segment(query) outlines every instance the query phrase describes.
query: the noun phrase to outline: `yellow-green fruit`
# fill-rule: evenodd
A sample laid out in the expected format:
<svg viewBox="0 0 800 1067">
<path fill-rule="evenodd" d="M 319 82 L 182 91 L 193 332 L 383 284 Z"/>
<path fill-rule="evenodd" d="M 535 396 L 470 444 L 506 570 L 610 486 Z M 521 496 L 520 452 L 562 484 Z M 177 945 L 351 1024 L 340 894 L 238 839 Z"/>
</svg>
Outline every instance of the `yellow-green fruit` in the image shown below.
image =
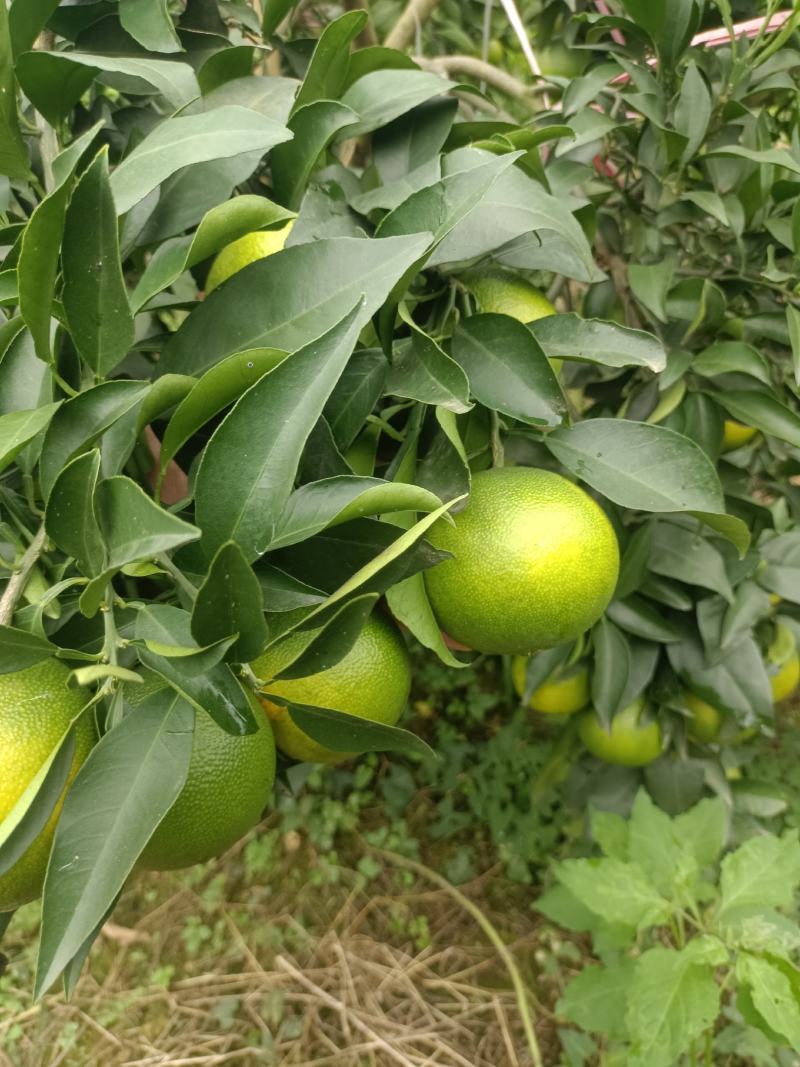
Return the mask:
<svg viewBox="0 0 800 1067">
<path fill-rule="evenodd" d="M 758 431 L 755 427 L 749 426 L 727 418 L 724 423 L 724 431 L 722 445 L 722 451 L 727 452 L 740 448 L 751 440 Z"/>
<path fill-rule="evenodd" d="M 800 658 L 796 652 L 780 666 L 773 667 L 774 673 L 770 672 L 770 681 L 773 699 L 776 704 L 785 700 L 794 693 L 800 682 Z"/>
<path fill-rule="evenodd" d="M 586 707 L 590 700 L 589 673 L 585 664 L 577 664 L 563 671 L 557 671 L 533 692 L 528 706 L 538 712 L 545 714 L 570 715 Z M 517 655 L 512 661 L 512 679 L 516 692 L 521 698 L 524 694 L 528 659 Z"/>
<path fill-rule="evenodd" d="M 275 773 L 275 744 L 271 729 L 254 696 L 251 704 L 258 728 L 254 734 L 240 736 L 227 733 L 206 712 L 196 712 L 192 753 L 186 781 L 176 801 L 158 826 L 139 859 L 139 866 L 152 870 L 168 870 L 188 867 L 208 860 L 226 851 L 258 822 L 270 799 Z M 144 685 L 126 686 L 126 699 L 135 707 L 150 695 L 164 687 L 164 682 L 151 672 L 142 672 L 147 677 Z"/>
<path fill-rule="evenodd" d="M 774 638 L 768 649 L 766 659 L 774 703 L 779 703 L 793 694 L 800 682 L 800 659 L 798 655 L 796 638 L 793 630 L 783 622 L 776 622 Z"/>
<path fill-rule="evenodd" d="M 553 75 L 568 78 L 574 78 L 581 74 L 585 68 L 587 61 L 586 55 L 578 49 L 570 49 L 558 41 L 552 41 L 548 44 L 536 50 L 536 56 L 541 72 L 546 75 Z"/>
<path fill-rule="evenodd" d="M 453 639 L 480 652 L 528 654 L 578 637 L 600 617 L 613 595 L 619 571 L 619 550 L 614 530 L 602 509 L 587 493 L 558 473 L 520 466 L 481 471 L 473 476 L 471 493 L 466 507 L 454 517 L 454 525 L 444 518 L 437 521 L 427 535 L 432 544 L 454 556 L 424 572 L 430 601 L 442 629 Z"/>
<path fill-rule="evenodd" d="M 688 725 L 688 733 L 691 738 L 702 743 L 710 743 L 716 740 L 719 735 L 722 723 L 722 714 L 717 708 L 693 693 L 686 690 L 683 694 L 683 702 L 692 715 Z"/>
<path fill-rule="evenodd" d="M 464 279 L 466 286 L 478 302 L 482 311 L 489 313 L 505 314 L 523 323 L 527 323 L 556 314 L 556 309 L 543 293 L 524 278 L 503 270 L 495 269 L 472 273 Z M 554 358 L 550 360 L 554 372 L 558 375 L 563 361 Z"/>
<path fill-rule="evenodd" d="M 610 763 L 632 767 L 643 766 L 652 762 L 660 756 L 662 749 L 662 733 L 656 720 L 641 722 L 642 717 L 647 705 L 643 696 L 638 699 L 619 712 L 612 720 L 610 734 L 604 727 L 596 712 L 592 709 L 580 715 L 578 728 L 580 737 L 588 750 L 598 758 Z"/>
<path fill-rule="evenodd" d="M 339 711 L 383 724 L 395 725 L 407 704 L 411 682 L 410 660 L 404 641 L 395 626 L 379 615 L 373 615 L 346 656 L 330 668 L 302 678 L 268 681 L 294 658 L 308 640 L 304 635 L 294 635 L 275 648 L 269 649 L 250 665 L 256 676 L 266 682 L 269 693 L 303 704 Z M 291 758 L 305 762 L 337 763 L 352 758 L 356 753 L 335 751 L 315 741 L 292 721 L 287 709 L 262 696 L 261 701 L 272 723 L 278 747 Z"/>
<path fill-rule="evenodd" d="M 293 224 L 292 220 L 280 229 L 255 231 L 232 242 L 222 249 L 213 261 L 206 280 L 206 294 L 210 292 L 227 279 L 249 264 L 283 249 Z"/>
<path fill-rule="evenodd" d="M 67 689 L 68 668 L 51 658 L 19 672 L 0 675 L 0 823 L 8 816 L 30 783 L 50 756 L 72 721 L 77 717 L 87 701 L 86 691 Z M 97 739 L 91 713 L 86 713 L 76 722 L 74 755 L 66 788 L 43 830 L 19 859 L 0 879 L 0 912 L 10 911 L 38 897 L 41 893 L 53 837 L 66 790 Z"/>
</svg>

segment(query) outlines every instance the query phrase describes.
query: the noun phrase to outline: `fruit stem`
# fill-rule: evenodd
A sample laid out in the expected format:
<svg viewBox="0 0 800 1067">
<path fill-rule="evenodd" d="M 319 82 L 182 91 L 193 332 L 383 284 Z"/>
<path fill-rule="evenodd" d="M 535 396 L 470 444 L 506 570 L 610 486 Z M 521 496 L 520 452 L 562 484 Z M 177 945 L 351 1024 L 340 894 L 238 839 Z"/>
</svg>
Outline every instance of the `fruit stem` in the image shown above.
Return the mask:
<svg viewBox="0 0 800 1067">
<path fill-rule="evenodd" d="M 31 571 L 42 553 L 46 539 L 46 533 L 44 524 L 42 524 L 21 559 L 14 573 L 9 580 L 0 600 L 0 625 L 6 626 L 11 624 L 17 602 L 24 589 Z"/>
<path fill-rule="evenodd" d="M 424 865 L 393 852 L 375 848 L 367 844 L 368 850 L 396 865 L 414 872 L 437 885 L 457 901 L 461 907 L 473 917 L 497 951 L 507 969 L 515 991 L 517 1003 L 534 1067 L 544 1067 L 531 1015 L 528 992 L 521 975 L 511 954 L 496 928 L 480 908 L 439 874 Z"/>
</svg>

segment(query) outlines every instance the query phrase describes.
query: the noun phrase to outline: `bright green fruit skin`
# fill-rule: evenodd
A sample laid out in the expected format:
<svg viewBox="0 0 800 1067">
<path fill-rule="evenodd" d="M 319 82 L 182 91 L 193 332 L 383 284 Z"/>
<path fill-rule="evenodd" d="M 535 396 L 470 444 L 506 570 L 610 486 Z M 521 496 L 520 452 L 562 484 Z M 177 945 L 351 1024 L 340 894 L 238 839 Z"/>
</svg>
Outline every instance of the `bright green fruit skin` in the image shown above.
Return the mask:
<svg viewBox="0 0 800 1067">
<path fill-rule="evenodd" d="M 636 767 L 647 765 L 660 757 L 662 749 L 662 734 L 657 721 L 641 723 L 640 719 L 646 706 L 645 697 L 640 697 L 617 714 L 612 720 L 611 733 L 607 732 L 594 709 L 584 712 L 578 720 L 578 729 L 581 739 L 588 750 L 596 757 L 607 762 L 623 766 Z"/>
<path fill-rule="evenodd" d="M 266 687 L 270 694 L 300 703 L 342 712 L 387 725 L 395 725 L 407 704 L 411 683 L 410 661 L 405 643 L 397 628 L 381 616 L 373 615 L 346 656 L 329 668 L 307 677 L 270 681 Z M 292 721 L 287 709 L 262 696 L 261 701 L 271 721 L 279 749 L 295 760 L 333 764 L 353 758 L 355 753 L 335 751 L 315 741 Z M 269 680 L 304 647 L 307 638 L 303 634 L 291 636 L 276 649 L 269 649 L 250 665 L 257 678 Z"/>
<path fill-rule="evenodd" d="M 688 733 L 691 738 L 702 743 L 711 743 L 718 738 L 722 723 L 722 713 L 715 707 L 693 693 L 686 691 L 683 695 L 683 700 L 686 706 L 692 714 L 688 727 Z"/>
<path fill-rule="evenodd" d="M 289 221 L 282 229 L 255 231 L 232 242 L 220 251 L 211 266 L 206 281 L 206 295 L 234 274 L 249 264 L 283 249 L 293 223 Z"/>
<path fill-rule="evenodd" d="M 543 293 L 524 278 L 502 270 L 490 270 L 473 274 L 465 279 L 468 288 L 481 306 L 482 311 L 508 315 L 524 323 L 537 320 L 554 314 L 556 309 Z"/>
<path fill-rule="evenodd" d="M 19 672 L 0 675 L 0 823 L 6 818 L 87 701 L 87 691 L 67 689 L 69 670 L 52 658 Z M 44 829 L 15 864 L 0 879 L 0 912 L 10 911 L 38 897 L 41 893 L 53 837 L 64 797 L 63 793 Z M 97 740 L 92 715 L 88 712 L 78 720 L 75 727 L 75 749 L 67 789 Z"/>
<path fill-rule="evenodd" d="M 554 472 L 522 467 L 506 467 L 475 473 L 467 506 L 454 517 L 455 526 L 440 518 L 427 534 L 432 545 L 454 556 L 424 572 L 430 601 L 442 629 L 458 642 L 484 653 L 515 653 L 525 655 L 576 638 L 598 620 L 613 595 L 619 571 L 619 551 L 614 529 L 600 506 L 580 488 Z"/>
<path fill-rule="evenodd" d="M 552 675 L 538 688 L 532 694 L 528 707 L 542 714 L 571 715 L 587 707 L 590 697 L 589 674 L 586 664 L 581 663 L 563 672 Z M 520 697 L 524 696 L 528 657 L 516 656 L 512 662 L 512 679 L 515 690 Z"/>
<path fill-rule="evenodd" d="M 275 744 L 272 731 L 254 697 L 253 712 L 259 729 L 254 734 L 239 736 L 227 733 L 205 712 L 196 712 L 192 754 L 186 782 L 177 799 L 155 831 L 140 857 L 138 866 L 150 870 L 168 870 L 184 868 L 206 861 L 223 853 L 250 830 L 260 819 L 270 799 L 275 775 Z M 126 699 L 135 706 L 148 696 L 165 687 L 161 680 L 149 672 L 144 685 L 126 686 Z"/>
</svg>

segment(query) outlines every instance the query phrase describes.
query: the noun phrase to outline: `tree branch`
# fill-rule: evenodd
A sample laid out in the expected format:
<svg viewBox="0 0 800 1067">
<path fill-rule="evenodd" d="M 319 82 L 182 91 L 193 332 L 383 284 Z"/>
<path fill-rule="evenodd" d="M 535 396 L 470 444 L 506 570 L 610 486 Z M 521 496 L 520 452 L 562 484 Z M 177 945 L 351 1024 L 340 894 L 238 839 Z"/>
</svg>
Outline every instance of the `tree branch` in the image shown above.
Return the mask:
<svg viewBox="0 0 800 1067">
<path fill-rule="evenodd" d="M 12 575 L 0 599 L 0 625 L 11 625 L 15 608 L 18 600 L 24 589 L 31 572 L 43 550 L 46 538 L 46 533 L 43 523 L 36 535 L 20 561 L 18 567 Z"/>
<path fill-rule="evenodd" d="M 409 0 L 400 17 L 384 41 L 386 47 L 402 50 L 406 48 L 414 41 L 417 29 L 428 17 L 436 6 L 438 0 Z"/>
<path fill-rule="evenodd" d="M 531 86 L 490 64 L 472 56 L 456 54 L 429 59 L 425 57 L 415 56 L 414 60 L 422 68 L 446 75 L 465 75 L 487 83 L 508 95 L 521 100 L 528 98 L 535 92 L 545 90 L 547 86 Z"/>
</svg>

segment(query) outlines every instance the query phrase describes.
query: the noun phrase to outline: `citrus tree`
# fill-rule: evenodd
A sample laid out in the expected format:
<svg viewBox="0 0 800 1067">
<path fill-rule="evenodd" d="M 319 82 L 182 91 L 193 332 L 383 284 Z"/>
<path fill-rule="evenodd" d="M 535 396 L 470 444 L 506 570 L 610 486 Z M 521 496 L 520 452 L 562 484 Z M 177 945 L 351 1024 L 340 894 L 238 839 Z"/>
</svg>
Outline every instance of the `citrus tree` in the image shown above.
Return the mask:
<svg viewBox="0 0 800 1067">
<path fill-rule="evenodd" d="M 794 655 L 792 612 L 777 628 L 770 594 L 800 602 L 790 474 L 800 439 L 795 393 L 800 352 L 791 272 L 798 231 L 793 53 L 785 31 L 708 55 L 689 46 L 702 6 L 628 3 L 614 15 L 578 17 L 590 67 L 578 80 L 552 75 L 549 111 L 510 101 L 500 117 L 478 86 L 454 82 L 390 47 L 357 47 L 367 13 L 344 12 L 310 40 L 291 30 L 289 5 L 40 2 L 0 4 L 2 225 L 0 357 L 0 908 L 3 918 L 44 889 L 37 992 L 63 975 L 69 991 L 97 933 L 134 869 L 187 866 L 225 850 L 257 821 L 271 794 L 278 741 L 281 774 L 295 760 L 338 761 L 369 750 L 430 754 L 421 740 L 397 725 L 410 689 L 407 641 L 417 641 L 455 671 L 476 654 L 511 654 L 524 699 L 578 668 L 583 718 L 568 722 L 561 754 L 583 742 L 613 764 L 645 765 L 653 793 L 688 804 L 708 780 L 725 790 L 715 730 L 702 736 L 697 699 L 733 733 L 773 716 L 767 649 L 785 665 Z M 740 447 L 719 463 L 727 419 Z M 590 772 L 585 792 L 619 787 Z M 641 771 L 611 769 L 636 791 Z M 644 756 L 627 729 L 646 734 Z"/>
</svg>

